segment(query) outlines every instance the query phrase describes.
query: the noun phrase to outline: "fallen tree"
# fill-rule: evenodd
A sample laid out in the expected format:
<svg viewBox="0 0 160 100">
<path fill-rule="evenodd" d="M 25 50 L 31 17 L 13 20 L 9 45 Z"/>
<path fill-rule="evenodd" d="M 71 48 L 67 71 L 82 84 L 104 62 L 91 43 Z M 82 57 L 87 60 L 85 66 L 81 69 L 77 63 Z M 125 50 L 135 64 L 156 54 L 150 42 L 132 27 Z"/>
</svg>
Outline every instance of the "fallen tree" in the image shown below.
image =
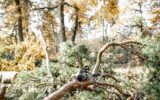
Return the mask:
<svg viewBox="0 0 160 100">
<path fill-rule="evenodd" d="M 43 99 L 46 100 L 57 100 L 63 98 L 66 93 L 70 91 L 74 91 L 78 88 L 82 88 L 80 89 L 85 90 L 95 91 L 95 89 L 96 87 L 104 89 L 107 92 L 111 93 L 111 92 L 107 90 L 108 87 L 112 88 L 116 91 L 112 92 L 113 94 L 117 95 L 117 97 L 121 100 L 122 100 L 122 97 L 126 97 L 129 100 L 133 100 L 135 98 L 135 94 L 133 93 L 128 93 L 124 91 L 123 90 L 121 87 L 115 84 L 103 83 L 98 82 L 98 78 L 105 77 L 110 78 L 116 81 L 116 82 L 120 82 L 115 77 L 107 74 L 106 75 L 99 73 L 100 65 L 102 56 L 105 50 L 110 48 L 113 47 L 119 46 L 125 49 L 130 52 L 130 53 L 135 55 L 139 57 L 140 59 L 144 60 L 145 58 L 140 52 L 131 50 L 131 49 L 127 47 L 127 45 L 132 44 L 141 45 L 143 47 L 144 45 L 138 42 L 132 41 L 125 41 L 127 42 L 117 43 L 110 43 L 105 45 L 99 50 L 95 66 L 94 66 L 92 71 L 91 74 L 87 72 L 85 73 L 90 74 L 87 76 L 89 77 L 84 80 L 82 79 L 85 77 L 78 77 L 75 75 L 72 81 L 66 84 L 56 91 L 45 98 Z"/>
</svg>

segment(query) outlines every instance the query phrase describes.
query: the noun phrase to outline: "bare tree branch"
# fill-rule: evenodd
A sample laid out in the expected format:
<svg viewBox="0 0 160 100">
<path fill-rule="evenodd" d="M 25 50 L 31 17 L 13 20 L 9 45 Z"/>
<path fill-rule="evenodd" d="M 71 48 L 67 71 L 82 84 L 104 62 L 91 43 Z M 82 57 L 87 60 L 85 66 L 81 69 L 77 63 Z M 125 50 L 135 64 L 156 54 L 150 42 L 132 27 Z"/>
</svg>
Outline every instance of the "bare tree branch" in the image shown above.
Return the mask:
<svg viewBox="0 0 160 100">
<path fill-rule="evenodd" d="M 81 89 L 87 88 L 87 86 L 92 84 L 94 83 L 90 81 L 84 82 L 78 82 L 76 79 L 72 81 L 71 82 L 66 84 L 59 89 L 55 92 L 50 95 L 43 100 L 58 100 L 64 96 L 67 92 L 72 90 L 72 91 L 77 89 L 78 88 L 83 88 Z"/>
<path fill-rule="evenodd" d="M 66 2 L 63 3 L 63 4 L 69 7 L 74 8 L 75 8 L 75 6 L 70 4 Z"/>
<path fill-rule="evenodd" d="M 111 87 L 115 89 L 121 94 L 126 97 L 129 97 L 131 95 L 127 93 L 126 93 L 120 88 L 116 85 L 114 85 L 106 83 L 100 83 L 96 82 L 97 85 L 99 85 L 107 87 Z"/>
<path fill-rule="evenodd" d="M 33 10 L 45 10 L 43 9 L 53 10 L 59 7 L 59 5 L 55 5 L 57 6 L 49 7 L 43 7 L 37 8 L 33 8 Z"/>
<path fill-rule="evenodd" d="M 120 100 L 122 100 L 122 98 L 120 94 L 115 92 L 111 92 L 106 89 L 105 87 L 99 85 L 95 85 L 98 87 L 104 89 L 107 93 L 116 94 L 119 99 Z"/>
<path fill-rule="evenodd" d="M 97 56 L 97 60 L 95 65 L 92 71 L 92 74 L 96 74 L 97 73 L 101 62 L 101 58 L 103 53 L 106 49 L 111 48 L 109 47 L 119 46 L 127 50 L 130 50 L 128 48 L 124 46 L 124 45 L 132 43 L 133 44 L 144 45 L 140 43 L 135 41 L 125 41 L 127 42 L 117 43 L 113 43 L 105 44 L 99 51 Z M 132 53 L 138 56 L 138 57 L 142 58 L 144 57 L 142 57 L 136 53 L 132 52 L 130 53 Z"/>
<path fill-rule="evenodd" d="M 121 82 L 119 80 L 112 76 L 108 74 L 103 74 L 100 76 L 104 77 L 108 77 L 111 78 L 117 82 Z"/>
</svg>

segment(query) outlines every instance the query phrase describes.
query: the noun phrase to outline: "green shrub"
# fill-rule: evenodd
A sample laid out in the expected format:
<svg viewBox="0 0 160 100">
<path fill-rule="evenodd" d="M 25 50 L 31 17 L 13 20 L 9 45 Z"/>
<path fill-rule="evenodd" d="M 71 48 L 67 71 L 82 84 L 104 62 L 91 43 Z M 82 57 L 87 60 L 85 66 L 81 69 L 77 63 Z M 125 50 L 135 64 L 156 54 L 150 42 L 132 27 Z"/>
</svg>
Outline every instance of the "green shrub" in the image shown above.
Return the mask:
<svg viewBox="0 0 160 100">
<path fill-rule="evenodd" d="M 85 65 L 92 66 L 95 61 L 95 59 L 90 57 L 89 55 L 90 53 L 88 49 L 85 45 L 74 45 L 71 43 L 66 42 L 66 43 L 61 44 L 60 48 L 61 56 L 59 58 L 59 62 L 60 62 L 66 65 L 67 66 L 80 68 Z"/>
<path fill-rule="evenodd" d="M 148 81 L 143 88 L 145 92 L 146 99 L 149 100 L 159 100 L 160 96 L 160 38 L 156 37 L 155 36 L 154 40 L 151 41 L 147 40 L 146 45 L 147 43 L 147 47 L 142 50 L 143 53 L 148 59 L 145 63 L 149 70 L 148 79 L 149 77 Z"/>
</svg>

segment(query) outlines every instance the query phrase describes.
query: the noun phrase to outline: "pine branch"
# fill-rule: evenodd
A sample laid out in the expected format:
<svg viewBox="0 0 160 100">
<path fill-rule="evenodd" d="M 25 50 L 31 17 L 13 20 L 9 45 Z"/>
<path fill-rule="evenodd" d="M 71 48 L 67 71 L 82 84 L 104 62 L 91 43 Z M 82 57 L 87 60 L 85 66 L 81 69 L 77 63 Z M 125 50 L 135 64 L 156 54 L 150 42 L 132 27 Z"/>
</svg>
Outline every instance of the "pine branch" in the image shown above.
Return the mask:
<svg viewBox="0 0 160 100">
<path fill-rule="evenodd" d="M 86 90 L 84 89 L 89 89 L 91 87 L 92 90 L 95 90 L 92 88 L 98 87 L 99 87 L 99 86 L 104 88 L 109 87 L 116 89 L 120 94 L 128 98 L 128 97 L 132 96 L 128 93 L 126 93 L 119 87 L 118 86 L 106 83 L 100 83 L 96 82 L 96 77 L 100 76 L 112 78 L 113 79 L 117 82 L 119 82 L 116 78 L 110 75 L 104 74 L 105 75 L 101 74 L 103 75 L 97 73 L 100 65 L 102 55 L 105 50 L 111 47 L 118 46 L 119 46 L 125 49 L 129 50 L 130 49 L 126 47 L 126 45 L 131 43 L 133 44 L 144 45 L 138 42 L 132 41 L 125 41 L 127 42 L 117 43 L 110 43 L 105 45 L 99 50 L 96 63 L 92 71 L 92 77 L 90 77 L 90 79 L 84 82 L 79 82 L 74 76 L 74 80 L 66 84 L 56 91 L 44 99 L 45 100 L 57 100 L 63 97 L 67 92 L 71 91 L 75 91 L 76 89 L 81 87 L 81 89 Z M 119 98 L 121 98 L 119 94 L 115 93 Z M 138 53 L 134 54 L 137 55 L 137 54 Z"/>
</svg>

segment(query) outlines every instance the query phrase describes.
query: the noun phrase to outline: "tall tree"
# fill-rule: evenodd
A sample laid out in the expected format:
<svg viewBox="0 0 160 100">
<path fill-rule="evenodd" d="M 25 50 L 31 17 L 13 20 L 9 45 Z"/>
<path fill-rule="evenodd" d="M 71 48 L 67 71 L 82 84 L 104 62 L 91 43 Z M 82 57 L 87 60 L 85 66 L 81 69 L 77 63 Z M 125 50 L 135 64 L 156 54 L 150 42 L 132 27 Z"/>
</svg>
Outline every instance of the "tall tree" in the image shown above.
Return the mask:
<svg viewBox="0 0 160 100">
<path fill-rule="evenodd" d="M 160 1 L 158 0 L 151 0 L 151 4 L 152 3 L 150 11 L 152 12 L 150 13 L 154 15 L 153 17 L 152 15 L 151 21 L 153 25 L 151 27 L 152 30 L 154 30 L 155 34 L 159 34 L 160 36 Z"/>
<path fill-rule="evenodd" d="M 51 13 L 50 11 L 44 11 L 44 14 L 43 19 L 44 17 L 42 24 L 42 33 L 44 34 L 42 34 L 47 47 L 48 53 L 50 54 L 49 58 L 52 59 L 54 58 L 52 57 L 55 57 L 57 49 L 57 40 L 56 42 L 57 36 L 56 35 L 58 34 L 54 33 L 53 29 L 54 25 L 52 24 L 56 24 L 55 19 L 55 18 Z"/>
<path fill-rule="evenodd" d="M 17 22 L 18 30 L 18 38 L 20 42 L 24 41 L 23 32 L 22 19 L 22 14 L 21 7 L 20 0 L 15 0 L 16 5 L 17 7 L 17 11 L 19 15 L 18 18 Z"/>
<path fill-rule="evenodd" d="M 101 28 L 102 32 L 102 39 L 103 43 L 106 41 L 107 37 L 107 33 L 108 29 L 112 27 L 116 22 L 118 18 L 119 14 L 119 11 L 118 0 L 106 0 L 108 1 L 104 0 L 101 0 L 98 4 L 99 7 L 100 5 L 100 10 L 99 8 L 93 16 L 93 19 L 97 20 L 96 26 L 100 26 L 102 29 Z"/>
<path fill-rule="evenodd" d="M 78 10 L 77 6 L 74 6 L 75 13 L 75 17 L 74 26 L 72 38 L 72 42 L 75 43 L 75 39 L 77 34 L 78 26 L 79 22 L 78 24 L 78 20 L 79 8 Z"/>
<path fill-rule="evenodd" d="M 74 10 L 72 12 L 71 14 L 74 14 L 70 16 L 73 16 L 71 20 L 73 20 L 74 24 L 72 30 L 73 28 L 72 32 L 72 36 L 71 40 L 74 44 L 75 42 L 76 36 L 78 32 L 79 31 L 81 30 L 81 26 L 85 24 L 88 24 L 89 23 L 89 19 L 87 15 L 86 17 L 86 12 L 90 10 L 88 8 L 91 6 L 95 6 L 96 4 L 95 0 L 82 0 L 84 1 L 78 0 L 80 1 L 74 0 L 66 0 L 66 2 L 64 4 Z"/>
<path fill-rule="evenodd" d="M 61 0 L 60 5 L 60 25 L 61 23 L 60 28 L 61 29 L 60 32 L 61 30 L 62 42 L 66 42 L 65 28 L 64 19 L 64 0 Z"/>
<path fill-rule="evenodd" d="M 29 13 L 30 5 L 29 7 L 30 1 L 28 0 L 7 0 L 3 1 L 3 6 L 5 9 L 4 8 L 5 14 L 5 18 L 4 16 L 5 24 L 6 28 L 9 28 L 9 30 L 12 29 L 8 27 L 12 27 L 13 31 L 12 33 L 16 33 L 17 36 L 19 41 L 22 42 L 24 39 L 24 31 L 28 32 L 29 20 Z"/>
</svg>

